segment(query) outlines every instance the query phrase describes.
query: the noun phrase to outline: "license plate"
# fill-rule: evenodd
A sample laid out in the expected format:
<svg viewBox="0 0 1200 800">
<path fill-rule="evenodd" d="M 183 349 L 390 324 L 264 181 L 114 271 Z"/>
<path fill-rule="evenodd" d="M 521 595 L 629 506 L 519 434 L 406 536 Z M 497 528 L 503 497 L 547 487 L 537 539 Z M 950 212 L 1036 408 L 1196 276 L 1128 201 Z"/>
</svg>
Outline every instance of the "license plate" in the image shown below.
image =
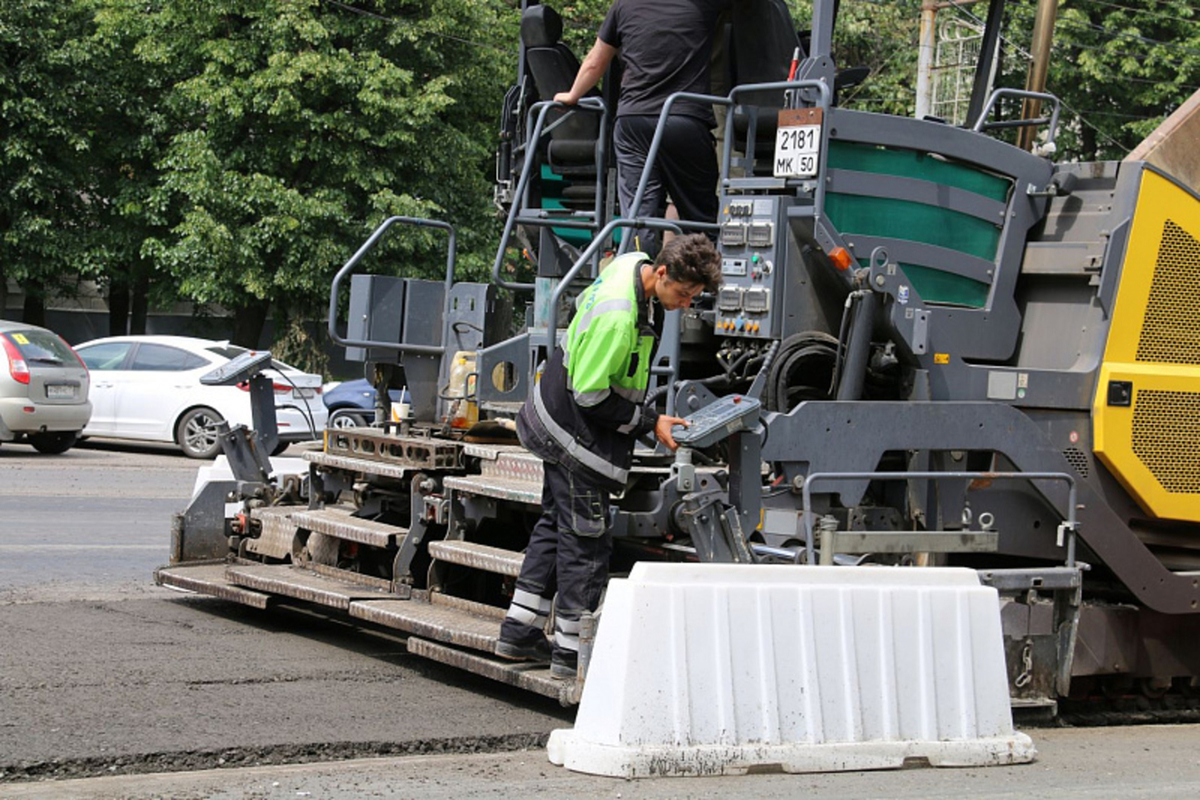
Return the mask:
<svg viewBox="0 0 1200 800">
<path fill-rule="evenodd" d="M 811 178 L 817 175 L 820 157 L 822 108 L 807 109 L 786 109 L 780 111 L 774 156 L 774 176 L 782 178 Z"/>
<path fill-rule="evenodd" d="M 315 390 L 311 388 L 302 388 L 298 387 L 293 390 L 293 396 L 297 399 L 312 399 L 315 395 Z"/>
<path fill-rule="evenodd" d="M 76 396 L 76 387 L 69 384 L 47 384 L 45 388 L 46 390 L 46 395 L 48 399 L 74 399 Z"/>
</svg>

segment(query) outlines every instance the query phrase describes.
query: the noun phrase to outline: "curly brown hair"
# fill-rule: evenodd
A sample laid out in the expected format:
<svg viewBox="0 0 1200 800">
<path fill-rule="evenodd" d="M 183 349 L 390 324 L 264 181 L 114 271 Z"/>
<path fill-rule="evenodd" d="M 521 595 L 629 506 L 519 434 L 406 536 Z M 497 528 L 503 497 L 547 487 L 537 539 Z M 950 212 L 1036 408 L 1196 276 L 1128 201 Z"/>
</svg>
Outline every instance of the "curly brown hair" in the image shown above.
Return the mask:
<svg viewBox="0 0 1200 800">
<path fill-rule="evenodd" d="M 668 279 L 689 284 L 703 284 L 707 291 L 714 292 L 722 283 L 720 255 L 710 239 L 704 234 L 698 233 L 673 237 L 659 252 L 655 265 L 666 265 Z"/>
</svg>

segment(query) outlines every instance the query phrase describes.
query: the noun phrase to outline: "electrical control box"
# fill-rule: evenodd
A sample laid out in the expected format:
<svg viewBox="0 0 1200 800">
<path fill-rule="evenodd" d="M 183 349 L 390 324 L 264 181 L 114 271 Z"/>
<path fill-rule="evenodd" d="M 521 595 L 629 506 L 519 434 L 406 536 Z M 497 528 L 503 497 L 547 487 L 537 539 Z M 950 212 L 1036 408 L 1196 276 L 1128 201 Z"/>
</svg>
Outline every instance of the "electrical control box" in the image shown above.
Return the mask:
<svg viewBox="0 0 1200 800">
<path fill-rule="evenodd" d="M 770 196 L 728 196 L 719 217 L 723 283 L 717 299 L 715 330 L 718 335 L 755 339 L 778 338 L 780 325 L 774 306 L 778 305 L 783 259 L 777 234 L 785 223 L 782 219 L 779 198 Z"/>
</svg>

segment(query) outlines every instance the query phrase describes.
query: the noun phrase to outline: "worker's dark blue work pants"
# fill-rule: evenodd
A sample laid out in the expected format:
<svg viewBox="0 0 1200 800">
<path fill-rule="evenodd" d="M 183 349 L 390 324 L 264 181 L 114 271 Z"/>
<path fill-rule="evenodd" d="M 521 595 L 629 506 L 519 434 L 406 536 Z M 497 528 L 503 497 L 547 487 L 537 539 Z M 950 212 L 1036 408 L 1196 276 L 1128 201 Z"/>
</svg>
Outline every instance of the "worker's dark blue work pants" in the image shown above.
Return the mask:
<svg viewBox="0 0 1200 800">
<path fill-rule="evenodd" d="M 613 139 L 618 172 L 617 183 L 622 218 L 664 216 L 667 194 L 675 205 L 681 220 L 716 223 L 719 201 L 716 191 L 719 174 L 714 137 L 706 122 L 690 116 L 672 116 L 667 119 L 657 156 L 639 210 L 632 206 L 658 121 L 657 116 L 633 116 L 622 116 L 616 120 Z M 659 249 L 660 233 L 644 229 L 628 229 L 621 235 L 638 237 L 633 247 L 654 256 Z"/>
<path fill-rule="evenodd" d="M 542 499 L 542 514 L 533 529 L 515 589 L 514 598 L 501 629 L 501 640 L 512 644 L 527 645 L 541 637 L 557 590 L 555 610 L 554 661 L 573 667 L 577 664 L 581 615 L 586 611 L 596 611 L 607 579 L 613 539 L 608 524 L 610 501 L 608 492 L 599 481 L 584 470 L 569 470 L 557 463 L 545 462 Z"/>
</svg>

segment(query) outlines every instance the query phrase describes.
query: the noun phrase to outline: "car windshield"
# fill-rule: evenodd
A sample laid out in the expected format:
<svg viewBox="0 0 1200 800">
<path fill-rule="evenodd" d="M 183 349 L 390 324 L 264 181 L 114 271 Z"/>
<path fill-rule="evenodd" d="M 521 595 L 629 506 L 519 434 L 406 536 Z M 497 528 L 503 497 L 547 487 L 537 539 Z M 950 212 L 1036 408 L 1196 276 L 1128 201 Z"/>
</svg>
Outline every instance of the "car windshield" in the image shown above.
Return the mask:
<svg viewBox="0 0 1200 800">
<path fill-rule="evenodd" d="M 229 344 L 211 346 L 204 348 L 209 352 L 213 353 L 227 359 L 231 360 L 241 355 L 251 351 L 246 348 Z M 292 372 L 298 372 L 301 371 L 276 359 L 272 359 L 272 365 L 274 368 Z"/>
<path fill-rule="evenodd" d="M 17 347 L 26 362 L 58 365 L 75 362 L 75 358 L 68 346 L 55 334 L 48 331 L 34 329 L 18 330 L 2 334 Z"/>
</svg>

